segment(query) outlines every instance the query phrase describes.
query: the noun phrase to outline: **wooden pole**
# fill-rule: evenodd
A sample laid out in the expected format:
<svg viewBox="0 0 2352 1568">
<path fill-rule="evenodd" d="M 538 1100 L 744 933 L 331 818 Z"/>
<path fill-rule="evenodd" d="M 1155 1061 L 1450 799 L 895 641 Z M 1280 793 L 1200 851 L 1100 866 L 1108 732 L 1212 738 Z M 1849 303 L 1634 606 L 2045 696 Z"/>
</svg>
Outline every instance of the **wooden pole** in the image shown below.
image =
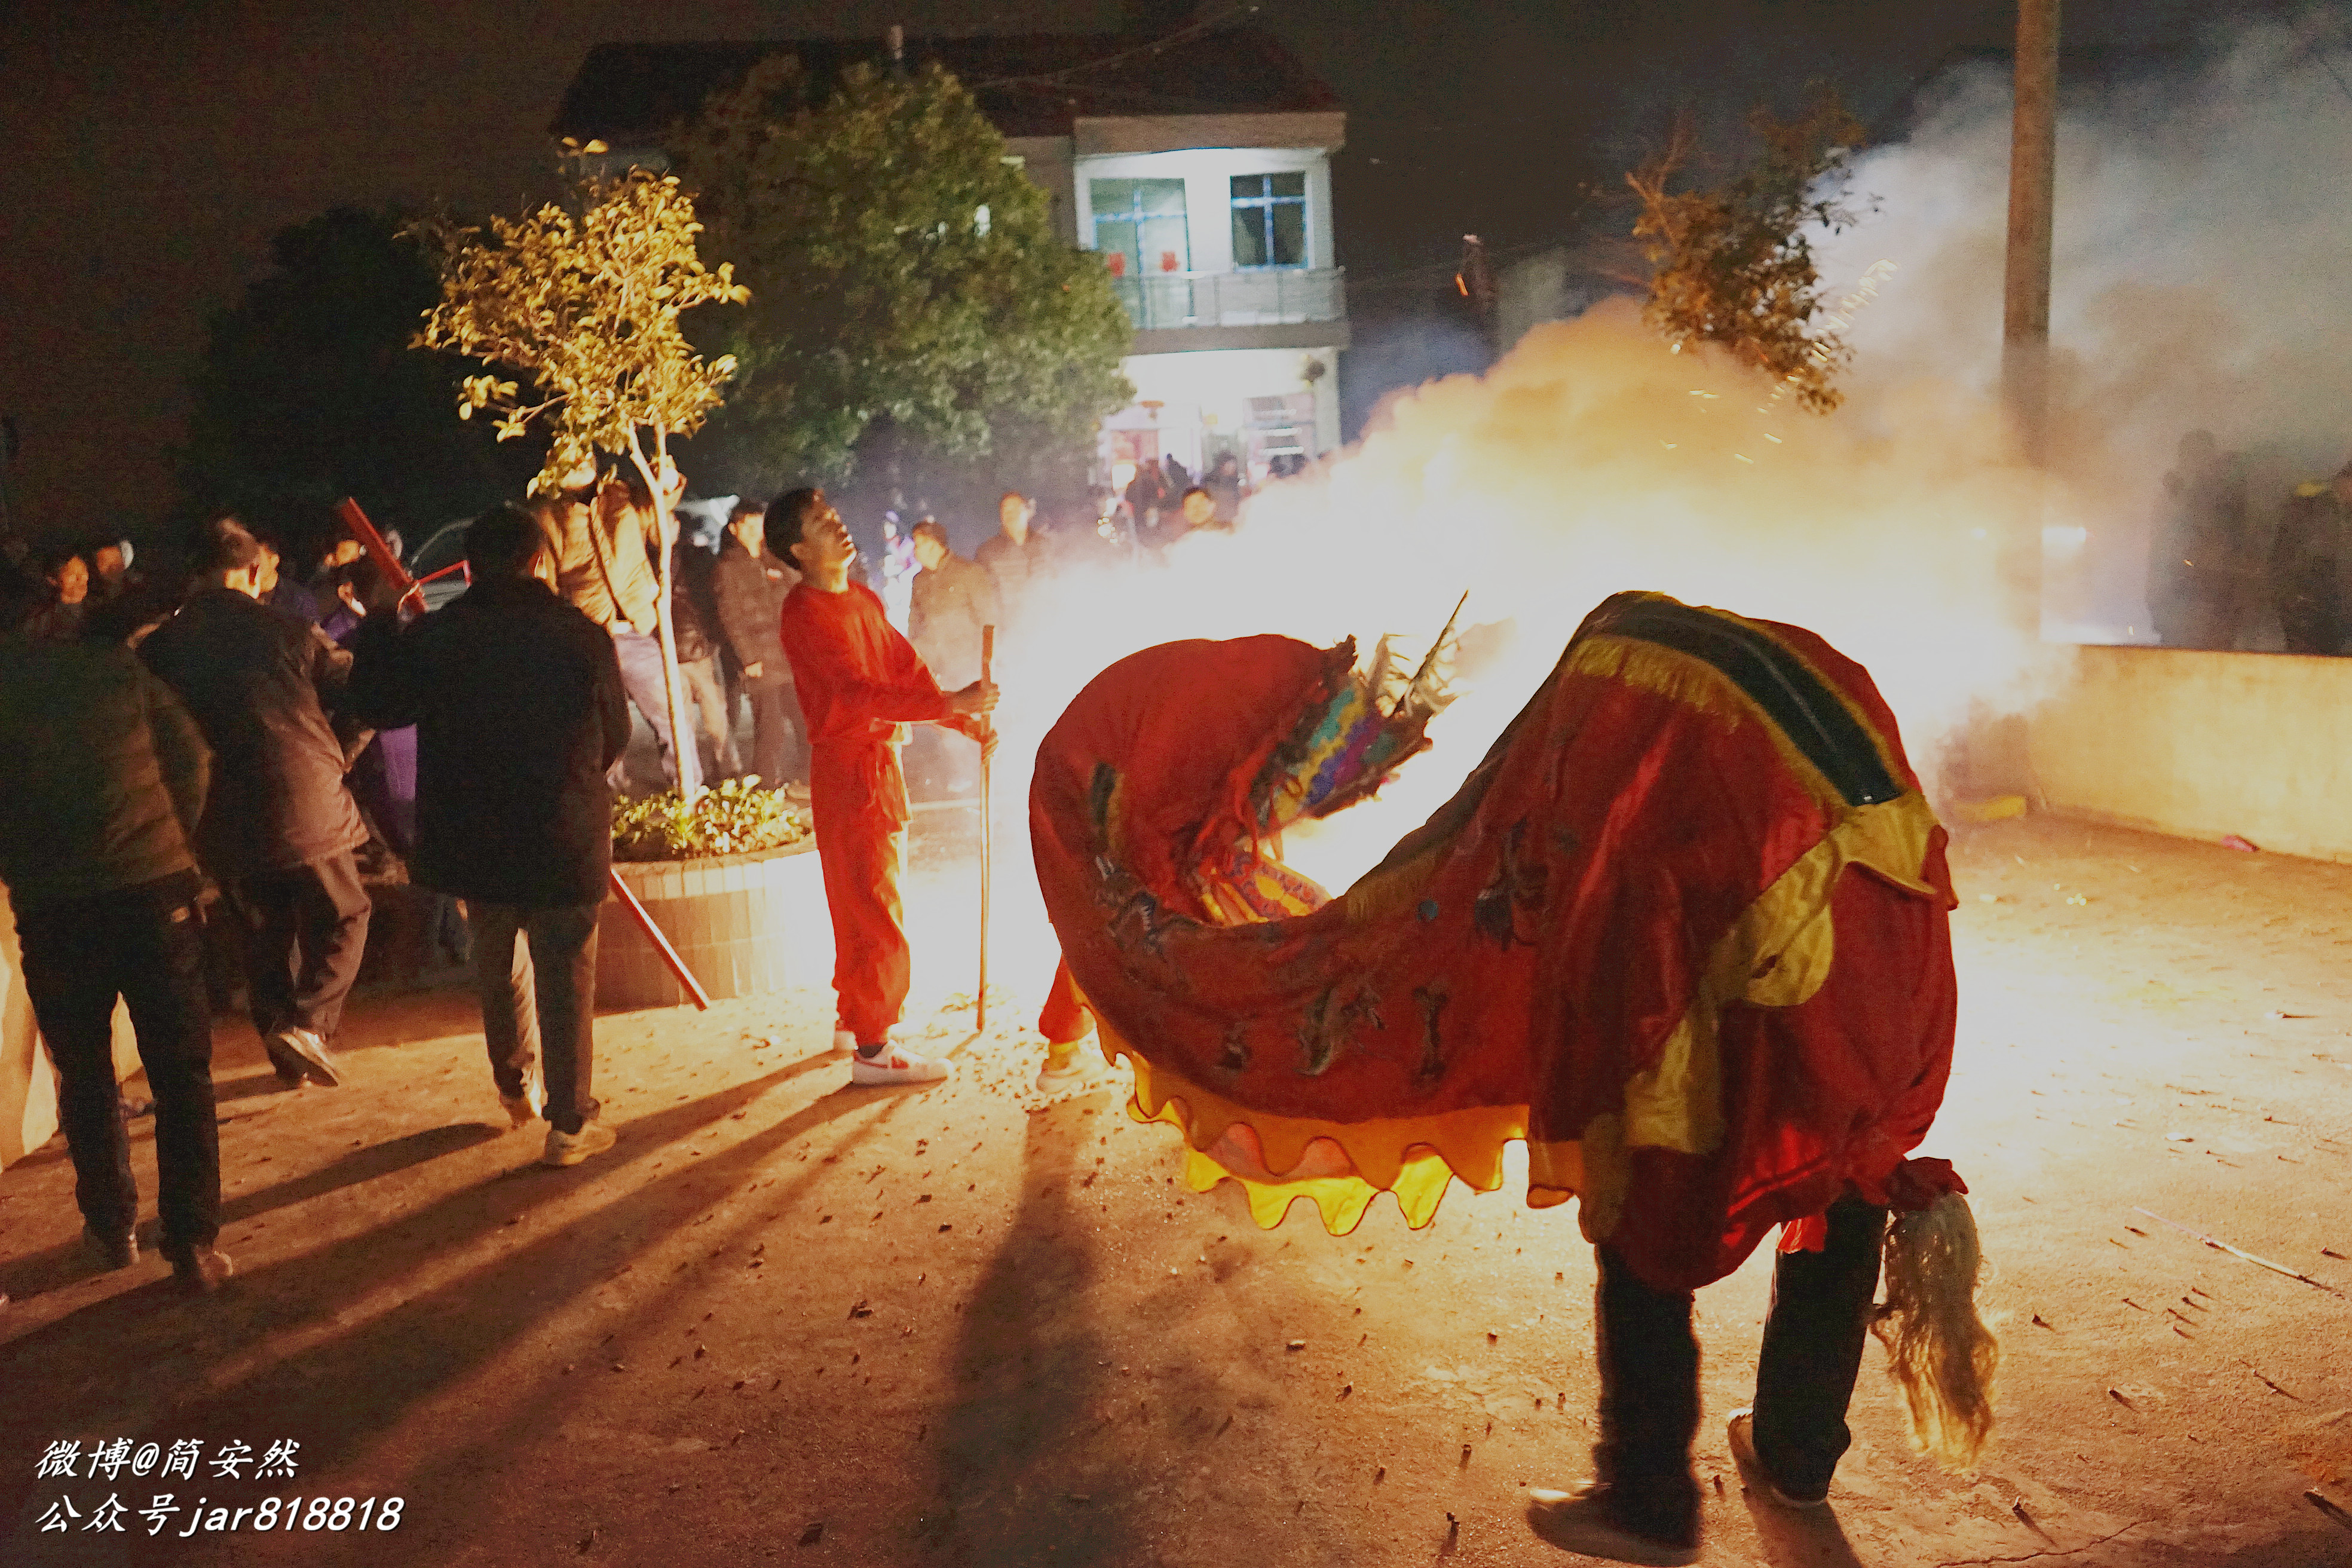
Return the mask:
<svg viewBox="0 0 2352 1568">
<path fill-rule="evenodd" d="M 976 1028 L 984 1033 L 986 1024 L 989 933 L 992 837 L 992 764 L 983 744 L 980 780 L 982 859 L 980 878 L 980 931 Z M 996 628 L 992 624 L 982 628 L 982 682 L 985 686 L 992 678 L 992 657 Z M 984 733 L 992 733 L 992 716 L 987 721 Z"/>
<path fill-rule="evenodd" d="M 699 1010 L 708 1010 L 710 1003 L 706 992 L 614 868 L 608 870 L 608 886 L 646 934 L 681 986 Z M 415 586 L 407 572 L 353 498 L 346 497 L 337 504 L 336 511 L 389 582 L 404 598 Z"/>
<path fill-rule="evenodd" d="M 2048 374 L 2055 164 L 2055 118 L 2059 69 L 2060 0 L 2019 0 L 2004 303 L 2002 369 L 2003 394 L 2020 458 L 2037 471 L 2048 459 Z M 2038 479 L 2032 481 L 2034 499 L 2004 538 L 1999 563 L 2011 616 L 2024 631 L 2038 637 L 2041 621 L 2042 521 Z"/>
</svg>

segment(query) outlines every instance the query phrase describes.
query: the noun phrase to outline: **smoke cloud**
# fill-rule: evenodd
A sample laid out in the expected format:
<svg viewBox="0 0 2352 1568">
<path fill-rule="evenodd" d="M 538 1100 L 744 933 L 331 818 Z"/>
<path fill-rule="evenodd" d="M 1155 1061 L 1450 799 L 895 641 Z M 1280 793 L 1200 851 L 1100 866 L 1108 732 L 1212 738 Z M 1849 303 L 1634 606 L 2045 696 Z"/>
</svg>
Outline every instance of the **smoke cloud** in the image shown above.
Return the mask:
<svg viewBox="0 0 2352 1568">
<path fill-rule="evenodd" d="M 1125 653 L 1171 638 L 1281 632 L 1320 643 L 1393 634 L 1417 655 L 1466 588 L 1465 626 L 1510 621 L 1517 637 L 1432 730 L 1438 743 L 1375 804 L 1293 837 L 1293 861 L 1342 886 L 1448 795 L 1544 678 L 1581 616 L 1609 594 L 1635 587 L 1810 628 L 1868 668 L 1897 714 L 1912 760 L 1933 785 L 1944 742 L 1974 710 L 2024 711 L 2058 667 L 2054 652 L 2008 629 L 1994 574 L 1993 539 L 2033 499 L 2029 477 L 2009 458 L 1997 402 L 2009 128 L 2008 81 L 2000 70 L 1969 69 L 1929 92 L 1915 134 L 1859 161 L 1857 191 L 1876 200 L 1873 216 L 1821 247 L 1832 297 L 1891 261 L 1847 333 L 1857 351 L 1843 408 L 1824 419 L 1772 398 L 1771 383 L 1708 353 L 1672 353 L 1622 299 L 1532 331 L 1486 375 L 1438 380 L 1394 398 L 1364 440 L 1315 474 L 1254 497 L 1238 534 L 1187 539 L 1164 569 L 1065 577 L 1000 665 L 1008 775 L 1088 678 Z M 2146 533 L 2176 441 L 2198 426 L 2250 453 L 2258 500 L 2342 461 L 2352 383 L 2352 318 L 2341 310 L 2341 275 L 2352 232 L 2337 172 L 2352 152 L 2352 97 L 2327 70 L 2336 12 L 2300 26 L 2252 26 L 2173 70 L 2069 91 L 2062 113 L 2053 314 L 2054 475 L 2042 492 L 2052 631 L 2098 640 L 2146 640 Z M 1001 796 L 1011 817 L 1026 780 L 1006 776 Z"/>
<path fill-rule="evenodd" d="M 2352 441 L 2352 320 L 2344 288 L 2352 223 L 2342 172 L 2352 159 L 2352 31 L 2344 7 L 2326 7 L 2294 21 L 2235 26 L 2160 68 L 2118 62 L 2106 81 L 2070 80 L 2061 98 L 2053 278 L 2053 466 L 2063 486 L 2050 537 L 2052 629 L 2091 640 L 2148 640 L 2144 589 L 2147 535 L 2179 437 L 2201 426 L 2248 457 L 2257 558 L 2279 501 L 2296 481 L 2332 473 Z M 1989 65 L 1956 71 L 1923 96 L 1914 134 L 1858 161 L 1856 192 L 1878 199 L 1874 217 L 1821 244 L 1825 276 L 1848 279 L 1882 258 L 1901 268 L 1847 334 L 1858 352 L 1851 384 L 1864 418 L 1907 382 L 1925 380 L 1990 395 L 1998 378 L 2011 103 L 2007 71 Z"/>
<path fill-rule="evenodd" d="M 1029 749 L 1087 678 L 1128 651 L 1174 638 L 1280 632 L 1325 645 L 1352 635 L 1364 650 L 1392 634 L 1408 658 L 1424 650 L 1465 588 L 1465 626 L 1511 622 L 1515 637 L 1433 729 L 1438 750 L 1409 767 L 1380 807 L 1357 807 L 1314 834 L 1301 868 L 1343 884 L 1447 795 L 1546 676 L 1582 616 L 1609 594 L 1635 587 L 1809 627 L 1870 668 L 1905 724 L 1915 762 L 1931 763 L 1935 740 L 1983 698 L 2023 700 L 2037 650 L 2003 626 L 1994 582 L 1990 522 L 2022 502 L 2022 475 L 2000 461 L 1996 410 L 1975 393 L 1919 382 L 1881 393 L 1869 411 L 1822 419 L 1769 401 L 1770 383 L 1710 355 L 1674 353 L 1641 322 L 1633 303 L 1621 300 L 1534 331 L 1485 377 L 1449 377 L 1395 399 L 1377 430 L 1320 473 L 1254 497 L 1237 534 L 1188 537 L 1165 569 L 1064 577 L 1038 619 L 1041 646 L 1011 649 L 1003 664 L 1008 757 Z"/>
</svg>

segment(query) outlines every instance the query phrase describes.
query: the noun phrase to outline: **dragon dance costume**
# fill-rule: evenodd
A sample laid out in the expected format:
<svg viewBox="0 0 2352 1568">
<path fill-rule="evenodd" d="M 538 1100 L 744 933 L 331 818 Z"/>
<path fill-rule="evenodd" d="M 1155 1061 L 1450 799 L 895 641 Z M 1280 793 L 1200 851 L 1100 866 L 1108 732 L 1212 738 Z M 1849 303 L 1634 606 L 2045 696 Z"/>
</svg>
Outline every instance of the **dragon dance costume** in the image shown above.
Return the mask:
<svg viewBox="0 0 2352 1568">
<path fill-rule="evenodd" d="M 1079 696 L 1041 745 L 1031 795 L 1032 834 L 1041 887 L 1066 957 L 1042 1026 L 1051 1041 L 1077 1039 L 1090 1013 L 1106 1055 L 1133 1062 L 1136 1114 L 1181 1130 L 1195 1191 L 1236 1179 L 1266 1227 L 1307 1197 L 1333 1235 L 1351 1230 L 1377 1192 L 1393 1191 L 1412 1226 L 1427 1225 L 1453 1177 L 1482 1191 L 1500 1186 L 1505 1143 L 1526 1140 L 1531 1206 L 1579 1199 L 1580 1226 L 1656 1290 L 1686 1291 L 1731 1273 L 1774 1226 L 1794 1221 L 1785 1246 L 1818 1245 L 1824 1211 L 1843 1194 L 1912 1208 L 1958 1184 L 1942 1162 L 1908 1160 L 1938 1110 L 1949 1068 L 1956 1013 L 1945 839 L 1904 756 L 1892 715 L 1864 670 L 1807 631 L 1628 593 L 1591 613 L 1547 680 L 1452 800 L 1339 898 L 1280 863 L 1281 827 L 1362 799 L 1417 749 L 1433 704 L 1419 687 L 1384 707 L 1381 677 L 1355 673 L 1353 645 L 1325 650 L 1277 637 L 1164 645 L 1113 665 Z"/>
</svg>

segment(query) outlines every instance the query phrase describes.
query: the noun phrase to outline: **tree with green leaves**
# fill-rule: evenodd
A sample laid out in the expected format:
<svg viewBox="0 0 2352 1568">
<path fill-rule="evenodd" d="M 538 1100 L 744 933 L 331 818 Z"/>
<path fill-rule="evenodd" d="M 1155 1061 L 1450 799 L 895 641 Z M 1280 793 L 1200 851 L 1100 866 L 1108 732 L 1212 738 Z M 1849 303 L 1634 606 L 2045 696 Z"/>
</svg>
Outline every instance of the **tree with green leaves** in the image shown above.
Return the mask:
<svg viewBox="0 0 2352 1568">
<path fill-rule="evenodd" d="M 278 231 L 271 241 L 272 270 L 247 288 L 239 304 L 213 315 L 202 362 L 189 382 L 193 399 L 186 443 L 174 456 L 187 510 L 231 508 L 293 549 L 319 543 L 331 525 L 331 505 L 345 495 L 356 497 L 372 517 L 418 542 L 435 527 L 478 512 L 515 490 L 536 464 L 532 455 L 477 441 L 447 417 L 448 400 L 461 375 L 482 369 L 477 362 L 411 352 L 417 316 L 437 297 L 438 282 L 431 258 L 402 236 L 395 216 L 341 207 Z"/>
<path fill-rule="evenodd" d="M 593 172 L 604 145 L 566 143 L 567 160 L 578 169 L 571 205 L 549 203 L 518 219 L 492 218 L 488 240 L 478 228 L 444 221 L 415 226 L 440 260 L 441 290 L 414 340 L 418 348 L 458 352 L 488 363 L 494 372 L 464 379 L 457 416 L 490 414 L 501 442 L 543 428 L 549 453 L 531 486 L 534 493 L 554 493 L 597 473 L 606 453 L 634 465 L 656 500 L 661 550 L 658 627 L 671 734 L 680 749 L 695 743 L 684 719 L 671 616 L 673 506 L 684 488 L 669 455 L 670 438 L 691 436 L 721 401 L 720 388 L 735 372 L 731 357 L 705 360 L 688 341 L 680 319 L 697 306 L 748 300 L 728 263 L 708 269 L 699 256 L 696 207 L 677 179 L 635 168 L 615 177 Z M 501 365 L 530 381 L 499 379 Z"/>
<path fill-rule="evenodd" d="M 765 58 L 738 86 L 716 93 L 665 142 L 720 250 L 734 258 L 755 296 L 750 311 L 701 326 L 702 341 L 736 360 L 740 378 L 702 447 L 718 447 L 730 488 L 763 491 L 804 479 L 838 483 L 880 442 L 950 461 L 986 461 L 1016 475 L 1083 458 L 1098 420 L 1133 396 L 1118 365 L 1133 332 L 1099 260 L 1055 237 L 1048 205 L 962 84 L 935 64 L 901 78 L 856 65 L 829 85 L 812 82 L 791 54 Z"/>
<path fill-rule="evenodd" d="M 1849 345 L 1814 321 L 1823 300 L 1808 231 L 1840 232 L 1858 219 L 1850 205 L 1851 161 L 1864 131 L 1832 89 L 1817 87 L 1804 112 L 1786 121 L 1759 106 L 1748 121 L 1761 147 L 1754 161 L 1726 183 L 1710 188 L 1674 190 L 1675 178 L 1693 163 L 1696 147 L 1686 121 L 1678 125 L 1666 151 L 1625 178 L 1642 205 L 1633 233 L 1654 265 L 1644 318 L 1678 348 L 1692 342 L 1717 343 L 1738 361 L 1779 378 L 1804 408 L 1828 414 L 1843 400 L 1834 380 L 1852 356 Z"/>
</svg>

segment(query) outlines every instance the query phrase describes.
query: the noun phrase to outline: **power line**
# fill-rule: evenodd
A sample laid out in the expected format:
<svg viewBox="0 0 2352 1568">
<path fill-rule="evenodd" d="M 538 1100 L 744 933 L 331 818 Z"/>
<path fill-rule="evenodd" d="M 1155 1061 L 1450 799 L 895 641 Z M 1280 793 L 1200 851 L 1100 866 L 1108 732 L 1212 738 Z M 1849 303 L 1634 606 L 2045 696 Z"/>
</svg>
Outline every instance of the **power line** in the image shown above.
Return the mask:
<svg viewBox="0 0 2352 1568">
<path fill-rule="evenodd" d="M 1068 78 L 1088 71 L 1104 68 L 1187 42 L 1222 29 L 1243 16 L 1254 15 L 1262 7 L 1255 0 L 1244 0 L 1217 12 L 1207 14 L 1160 38 L 1099 58 L 1034 74 L 1007 76 L 968 85 L 973 90 L 1015 86 L 1062 86 Z"/>
</svg>

